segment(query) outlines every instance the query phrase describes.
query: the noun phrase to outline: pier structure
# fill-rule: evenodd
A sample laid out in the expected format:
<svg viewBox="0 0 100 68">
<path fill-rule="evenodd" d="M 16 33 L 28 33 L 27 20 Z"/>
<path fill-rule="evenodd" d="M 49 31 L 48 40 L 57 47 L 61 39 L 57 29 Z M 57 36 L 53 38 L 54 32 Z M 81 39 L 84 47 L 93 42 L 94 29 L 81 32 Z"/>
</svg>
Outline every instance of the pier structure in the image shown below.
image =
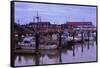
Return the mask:
<svg viewBox="0 0 100 68">
<path fill-rule="evenodd" d="M 92 40 L 95 40 L 96 36 L 96 30 L 92 28 L 90 29 L 92 30 L 86 29 L 88 30 L 84 30 L 78 29 L 79 30 L 72 28 L 74 29 L 64 29 L 66 30 L 62 29 L 60 32 L 60 30 L 56 31 L 51 31 L 51 32 L 48 30 L 47 30 L 44 32 L 39 32 L 36 30 L 37 31 L 33 30 L 33 31 L 26 27 L 19 25 L 15 24 L 16 29 L 15 36 L 15 40 L 18 42 L 22 42 L 23 38 L 25 38 L 27 36 L 34 36 L 36 41 L 35 40 L 36 44 L 35 43 L 37 51 L 39 48 L 39 41 L 40 41 L 39 37 L 43 35 L 44 36 L 48 38 L 48 39 L 51 38 L 51 40 L 55 37 L 51 37 L 55 34 L 56 37 L 57 35 L 57 48 L 61 47 L 62 43 L 65 41 L 65 42 L 69 42 L 69 43 L 73 42 L 73 43 L 77 42 L 81 41 L 80 42 Z M 64 37 L 65 39 L 66 40 L 62 41 L 63 39 Z"/>
<path fill-rule="evenodd" d="M 96 37 L 96 31 L 97 33 L 96 27 L 91 23 L 93 22 L 67 22 L 63 24 L 59 25 L 55 24 L 50 24 L 52 23 L 48 22 L 41 21 L 41 17 L 40 17 L 38 12 L 37 11 L 37 15 L 35 19 L 36 19 L 36 23 L 35 21 L 28 23 L 30 24 L 21 25 L 14 23 L 15 30 L 14 35 L 15 33 L 15 41 L 17 44 L 18 46 L 18 42 L 23 42 L 23 39 L 26 37 L 34 37 L 35 42 L 34 46 L 35 45 L 36 52 L 38 52 L 40 46 L 40 48 L 41 48 L 39 43 L 41 42 L 41 38 L 40 38 L 41 36 L 46 37 L 49 39 L 43 38 L 42 37 L 42 41 L 46 42 L 45 43 L 44 45 L 50 43 L 50 45 L 53 41 L 53 43 L 56 43 L 56 48 L 61 48 L 62 46 L 60 45 L 67 43 L 65 42 L 70 43 L 81 42 L 85 41 L 94 40 L 97 40 L 95 39 Z M 51 40 L 52 42 L 49 42 Z M 54 39 L 55 38 L 57 39 Z"/>
</svg>

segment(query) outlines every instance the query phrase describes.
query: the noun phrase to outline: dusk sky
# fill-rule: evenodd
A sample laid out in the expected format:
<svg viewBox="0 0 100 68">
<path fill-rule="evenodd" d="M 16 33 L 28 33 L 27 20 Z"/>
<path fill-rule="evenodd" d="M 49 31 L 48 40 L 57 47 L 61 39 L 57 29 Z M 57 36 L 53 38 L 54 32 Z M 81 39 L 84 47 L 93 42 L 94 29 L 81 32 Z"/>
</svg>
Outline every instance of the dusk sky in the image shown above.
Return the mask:
<svg viewBox="0 0 100 68">
<path fill-rule="evenodd" d="M 40 17 L 41 17 L 42 21 L 49 22 L 53 24 L 55 23 L 56 24 L 62 24 L 70 21 L 73 22 L 92 22 L 95 26 L 96 24 L 96 7 L 83 6 L 67 5 L 63 5 L 47 4 L 33 3 L 19 2 L 15 2 L 15 22 L 21 24 L 26 24 L 32 22 L 33 20 L 37 15 L 37 10 Z"/>
</svg>

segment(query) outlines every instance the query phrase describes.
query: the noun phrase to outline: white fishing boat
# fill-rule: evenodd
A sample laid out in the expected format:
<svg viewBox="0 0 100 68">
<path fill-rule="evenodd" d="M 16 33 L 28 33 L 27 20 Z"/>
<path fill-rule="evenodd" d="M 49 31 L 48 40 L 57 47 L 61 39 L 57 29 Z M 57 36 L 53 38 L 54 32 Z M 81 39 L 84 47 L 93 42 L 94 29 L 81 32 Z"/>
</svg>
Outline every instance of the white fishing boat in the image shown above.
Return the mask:
<svg viewBox="0 0 100 68">
<path fill-rule="evenodd" d="M 81 41 L 81 37 L 76 37 L 74 38 L 76 42 L 79 41 Z"/>
<path fill-rule="evenodd" d="M 73 39 L 73 37 L 64 35 L 61 36 L 61 37 L 63 41 L 72 41 Z"/>
<path fill-rule="evenodd" d="M 18 45 L 23 49 L 36 49 L 35 38 L 33 37 L 25 37 L 22 42 L 19 42 Z M 57 45 L 51 42 L 48 44 L 39 44 L 39 49 L 56 49 L 57 47 Z"/>
<path fill-rule="evenodd" d="M 25 37 L 22 42 L 18 42 L 18 46 L 19 44 L 21 48 L 26 47 L 35 47 L 35 38 L 33 37 Z"/>
</svg>

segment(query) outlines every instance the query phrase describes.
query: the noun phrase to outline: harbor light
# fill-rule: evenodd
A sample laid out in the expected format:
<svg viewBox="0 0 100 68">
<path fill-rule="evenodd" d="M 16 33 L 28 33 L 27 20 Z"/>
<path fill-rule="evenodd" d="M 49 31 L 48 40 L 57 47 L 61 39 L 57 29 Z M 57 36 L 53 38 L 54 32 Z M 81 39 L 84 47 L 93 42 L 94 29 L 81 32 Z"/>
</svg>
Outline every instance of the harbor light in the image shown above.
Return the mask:
<svg viewBox="0 0 100 68">
<path fill-rule="evenodd" d="M 24 36 L 25 35 L 20 36 L 23 38 Z"/>
<path fill-rule="evenodd" d="M 18 34 L 15 34 L 15 37 L 18 37 Z"/>
</svg>

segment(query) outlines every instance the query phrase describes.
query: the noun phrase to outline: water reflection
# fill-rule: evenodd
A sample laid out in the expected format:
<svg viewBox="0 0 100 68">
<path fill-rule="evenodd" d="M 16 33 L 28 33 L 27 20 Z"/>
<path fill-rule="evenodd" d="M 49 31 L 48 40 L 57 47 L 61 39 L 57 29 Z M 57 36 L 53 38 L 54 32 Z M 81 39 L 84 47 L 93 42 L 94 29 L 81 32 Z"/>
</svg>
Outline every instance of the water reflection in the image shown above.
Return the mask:
<svg viewBox="0 0 100 68">
<path fill-rule="evenodd" d="M 57 49 L 47 50 L 40 50 L 40 54 L 16 54 L 15 61 L 15 66 L 19 66 L 30 65 L 35 65 L 50 64 L 54 64 L 65 63 L 80 62 L 92 61 L 96 61 L 96 42 L 94 41 L 88 41 L 90 42 L 78 43 L 72 45 L 68 45 L 68 44 L 61 49 Z"/>
</svg>

